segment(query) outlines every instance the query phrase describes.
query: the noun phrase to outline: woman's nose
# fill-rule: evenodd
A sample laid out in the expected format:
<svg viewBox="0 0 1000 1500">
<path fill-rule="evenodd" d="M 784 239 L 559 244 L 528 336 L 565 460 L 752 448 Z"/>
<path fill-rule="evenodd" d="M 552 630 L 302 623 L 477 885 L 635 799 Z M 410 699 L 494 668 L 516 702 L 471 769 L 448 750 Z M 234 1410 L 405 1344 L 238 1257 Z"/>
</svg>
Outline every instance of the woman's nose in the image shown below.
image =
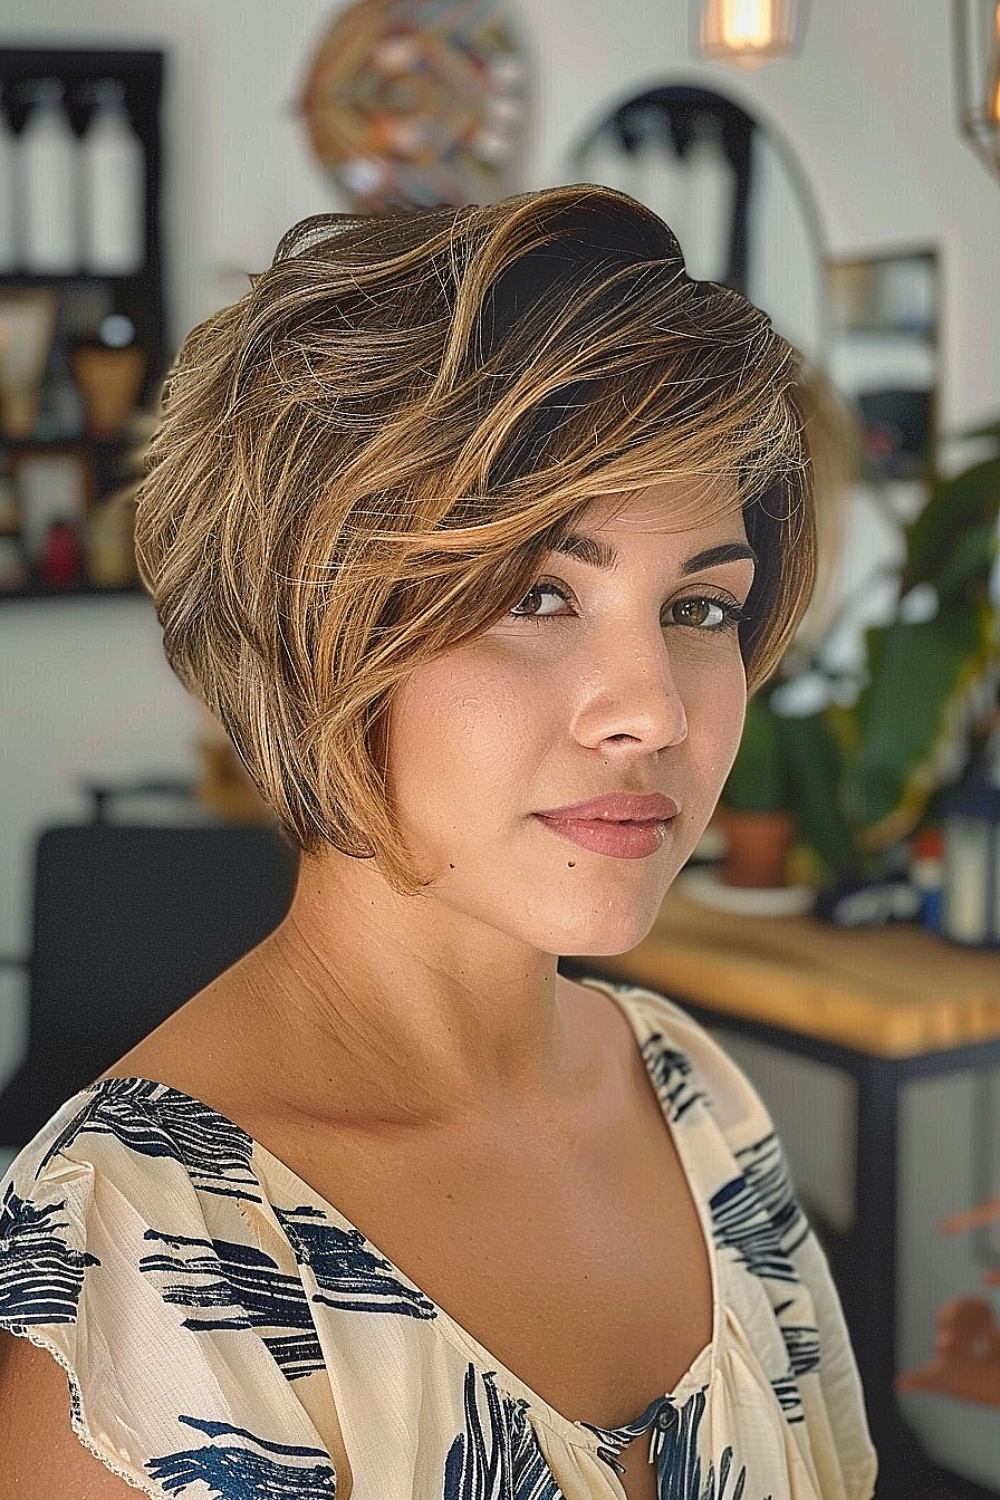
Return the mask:
<svg viewBox="0 0 1000 1500">
<path fill-rule="evenodd" d="M 654 751 L 683 742 L 689 729 L 683 699 L 663 634 L 658 631 L 656 641 L 621 635 L 613 647 L 607 647 L 583 678 L 573 724 L 574 738 L 591 749 L 610 745 L 635 746 Z"/>
</svg>

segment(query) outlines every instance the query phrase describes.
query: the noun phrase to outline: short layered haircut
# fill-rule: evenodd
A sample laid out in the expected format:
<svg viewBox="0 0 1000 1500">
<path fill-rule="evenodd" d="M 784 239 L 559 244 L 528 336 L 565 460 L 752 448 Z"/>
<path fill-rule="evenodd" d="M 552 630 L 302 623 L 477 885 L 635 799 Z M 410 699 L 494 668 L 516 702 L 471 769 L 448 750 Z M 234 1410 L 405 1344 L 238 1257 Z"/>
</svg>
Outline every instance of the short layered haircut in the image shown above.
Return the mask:
<svg viewBox="0 0 1000 1500">
<path fill-rule="evenodd" d="M 170 372 L 137 503 L 136 548 L 140 573 L 155 602 L 168 661 L 183 683 L 217 715 L 288 840 L 309 855 L 330 845 L 354 857 L 373 858 L 394 889 L 411 893 L 420 887 L 394 818 L 385 781 L 393 693 L 417 666 L 485 631 L 515 605 L 533 584 L 545 555 L 593 502 L 671 479 L 703 478 L 704 508 L 676 517 L 678 530 L 738 505 L 759 562 L 739 640 L 751 689 L 771 675 L 808 601 L 817 567 L 813 491 L 798 357 L 762 312 L 731 290 L 689 278 L 674 234 L 650 209 L 611 189 L 581 184 L 518 196 L 498 203 L 365 218 L 322 214 L 294 227 L 243 298 L 191 332 Z"/>
</svg>

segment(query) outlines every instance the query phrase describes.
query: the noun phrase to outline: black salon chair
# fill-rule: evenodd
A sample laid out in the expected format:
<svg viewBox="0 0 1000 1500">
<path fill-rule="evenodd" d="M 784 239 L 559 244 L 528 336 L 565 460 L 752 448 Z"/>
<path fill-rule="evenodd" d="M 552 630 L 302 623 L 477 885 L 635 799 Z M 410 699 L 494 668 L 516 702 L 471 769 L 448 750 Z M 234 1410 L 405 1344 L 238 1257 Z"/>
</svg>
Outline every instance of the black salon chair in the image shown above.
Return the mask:
<svg viewBox="0 0 1000 1500">
<path fill-rule="evenodd" d="M 274 929 L 288 909 L 295 881 L 297 858 L 270 827 L 210 823 L 155 826 L 99 822 L 50 828 L 41 834 L 36 849 L 32 951 L 28 959 L 0 959 L 28 969 L 28 1047 L 21 1066 L 0 1093 L 0 1148 L 18 1148 L 30 1139 L 65 1099 L 94 1079 L 188 999 Z"/>
</svg>

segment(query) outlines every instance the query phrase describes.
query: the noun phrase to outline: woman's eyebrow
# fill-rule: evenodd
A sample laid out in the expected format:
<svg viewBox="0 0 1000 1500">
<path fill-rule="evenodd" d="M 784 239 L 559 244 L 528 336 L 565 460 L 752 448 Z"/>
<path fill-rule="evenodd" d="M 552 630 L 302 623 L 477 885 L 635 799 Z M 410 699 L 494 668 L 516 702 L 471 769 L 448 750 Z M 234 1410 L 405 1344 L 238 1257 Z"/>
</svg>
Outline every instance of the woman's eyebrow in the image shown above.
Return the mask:
<svg viewBox="0 0 1000 1500">
<path fill-rule="evenodd" d="M 586 564 L 599 569 L 610 570 L 617 566 L 618 556 L 614 548 L 594 537 L 570 533 L 561 538 L 552 549 L 557 553 L 571 556 Z M 758 561 L 756 554 L 746 542 L 732 542 L 717 545 L 699 552 L 685 560 L 680 569 L 682 575 L 687 576 L 713 566 L 735 561 L 749 560 L 756 565 Z"/>
<path fill-rule="evenodd" d="M 618 559 L 617 551 L 609 545 L 593 537 L 570 533 L 560 538 L 556 543 L 553 550 L 557 553 L 571 556 L 597 569 L 611 570 L 616 566 Z"/>
<path fill-rule="evenodd" d="M 681 566 L 680 573 L 686 576 L 710 567 L 734 561 L 749 560 L 756 566 L 758 562 L 757 555 L 749 544 L 741 542 L 723 543 L 690 556 Z"/>
</svg>

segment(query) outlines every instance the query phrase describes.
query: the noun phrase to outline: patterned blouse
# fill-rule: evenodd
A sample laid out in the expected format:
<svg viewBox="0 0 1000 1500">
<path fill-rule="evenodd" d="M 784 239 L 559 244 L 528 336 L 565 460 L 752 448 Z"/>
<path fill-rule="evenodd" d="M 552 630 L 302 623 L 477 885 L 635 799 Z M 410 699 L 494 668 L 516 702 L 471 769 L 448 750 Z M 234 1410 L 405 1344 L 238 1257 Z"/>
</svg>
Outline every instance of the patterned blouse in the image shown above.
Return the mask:
<svg viewBox="0 0 1000 1500">
<path fill-rule="evenodd" d="M 15 1161 L 0 1187 L 0 1325 L 48 1349 L 68 1373 L 71 1423 L 78 1437 L 104 1465 L 148 1496 L 254 1500 L 329 1500 L 344 1494 L 331 1455 L 347 1451 L 355 1500 L 623 1500 L 621 1450 L 646 1432 L 660 1500 L 870 1500 L 876 1472 L 855 1365 L 824 1256 L 792 1193 L 780 1143 L 757 1094 L 709 1035 L 669 1001 L 643 990 L 602 984 L 631 1023 L 701 1215 L 712 1267 L 714 1336 L 674 1389 L 615 1430 L 565 1418 L 501 1364 L 329 1203 L 238 1126 L 185 1092 L 141 1078 L 111 1079 L 93 1083 L 64 1104 Z"/>
</svg>

